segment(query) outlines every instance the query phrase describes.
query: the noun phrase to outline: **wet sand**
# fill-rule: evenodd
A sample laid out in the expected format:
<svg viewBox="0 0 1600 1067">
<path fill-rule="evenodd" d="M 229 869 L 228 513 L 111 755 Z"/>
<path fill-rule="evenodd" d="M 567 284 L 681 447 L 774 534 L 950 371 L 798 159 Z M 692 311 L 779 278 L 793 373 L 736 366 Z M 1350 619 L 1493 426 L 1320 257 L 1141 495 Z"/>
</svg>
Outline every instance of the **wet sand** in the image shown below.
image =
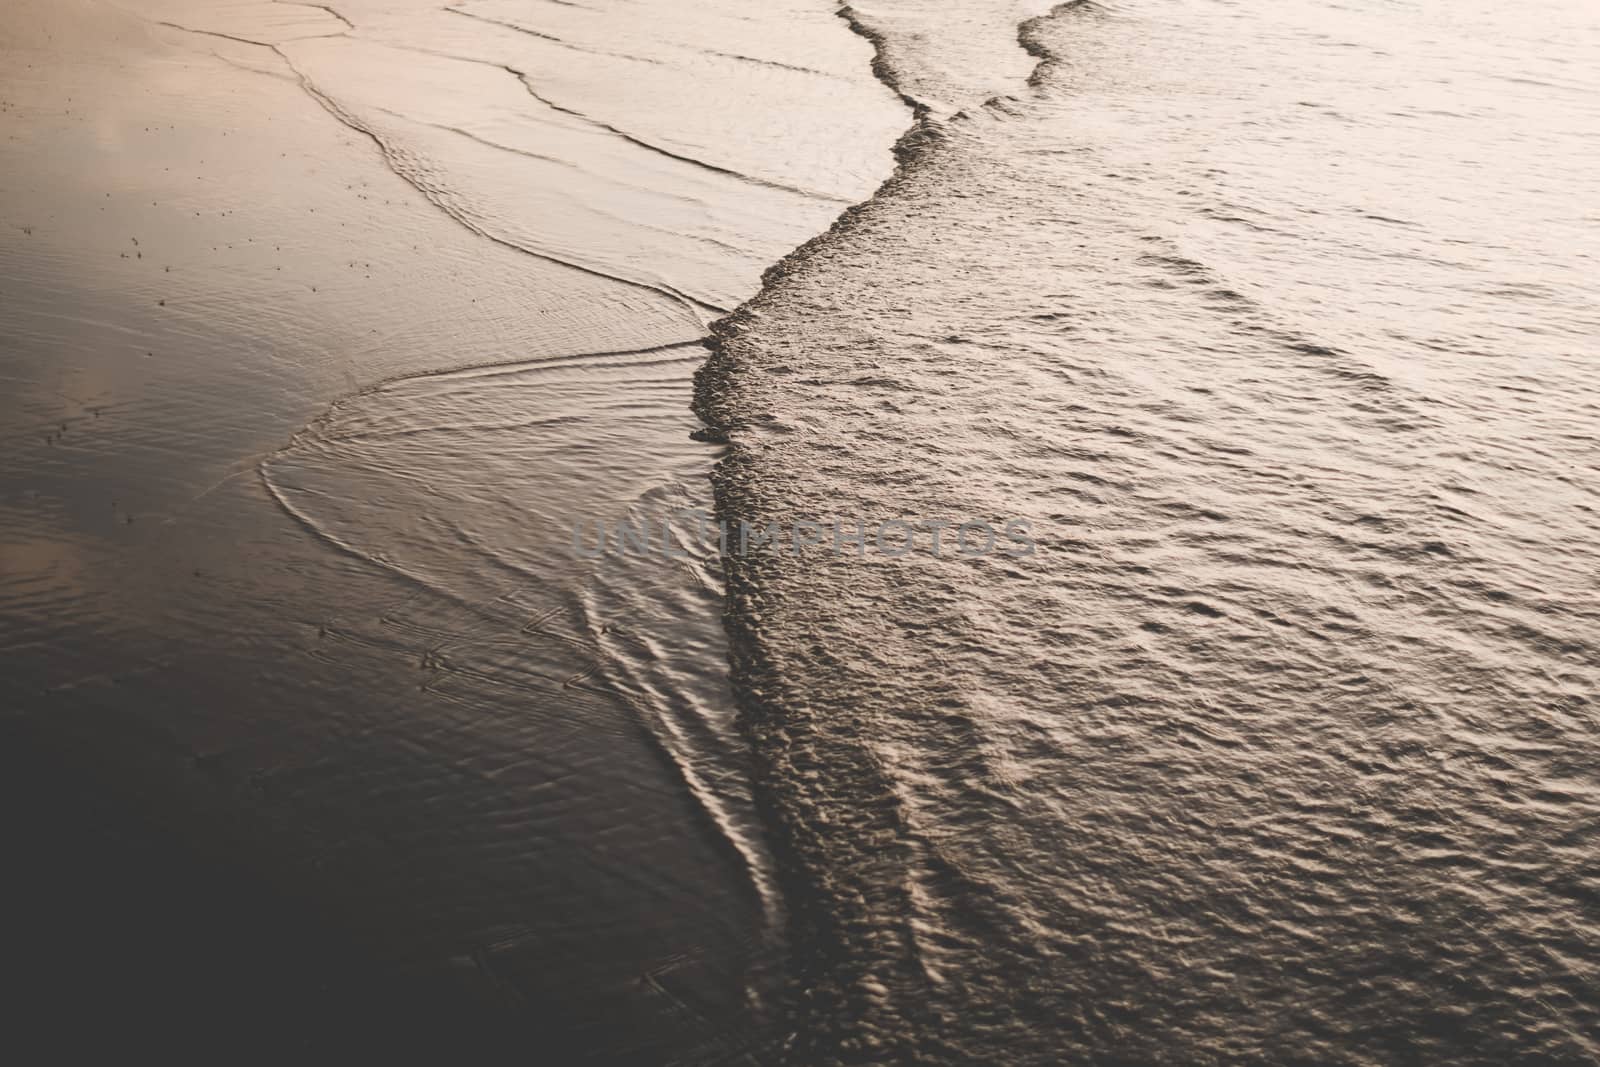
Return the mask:
<svg viewBox="0 0 1600 1067">
<path fill-rule="evenodd" d="M 639 109 L 686 102 L 630 90 L 596 111 L 608 83 L 592 64 L 673 67 L 671 56 L 600 56 L 591 27 L 554 46 L 490 3 L 470 18 L 417 4 L 255 5 L 24 3 L 5 10 L 1 226 L 0 645 L 8 840 L 14 841 L 11 913 L 28 917 L 17 967 L 36 977 L 21 1015 L 70 1053 L 155 1048 L 182 1059 L 368 1054 L 620 1062 L 738 1060 L 765 1041 L 760 995 L 781 950 L 779 905 L 763 890 L 765 858 L 733 749 L 715 561 L 612 573 L 563 553 L 570 520 L 708 502 L 713 447 L 690 440 L 689 386 L 706 320 L 754 292 L 761 269 L 880 178 L 901 109 L 866 72 L 866 46 L 821 10 L 804 25 L 838 37 L 837 72 L 805 71 L 804 56 L 708 61 L 870 105 L 842 131 L 812 102 L 763 172 L 753 175 L 747 137 L 707 153 L 682 128 L 669 139 Z"/>
</svg>

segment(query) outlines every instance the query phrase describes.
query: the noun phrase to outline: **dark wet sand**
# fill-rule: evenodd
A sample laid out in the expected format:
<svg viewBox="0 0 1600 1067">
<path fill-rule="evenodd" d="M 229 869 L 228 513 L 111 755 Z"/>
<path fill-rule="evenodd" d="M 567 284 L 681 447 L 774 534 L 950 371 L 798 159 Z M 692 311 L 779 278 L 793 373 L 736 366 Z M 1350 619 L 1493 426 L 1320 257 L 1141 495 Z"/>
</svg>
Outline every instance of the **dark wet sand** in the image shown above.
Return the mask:
<svg viewBox="0 0 1600 1067">
<path fill-rule="evenodd" d="M 0 279 L 0 422 L 6 445 L 0 465 L 0 781 L 4 781 L 9 965 L 27 987 L 8 1015 L 70 1059 L 151 1052 L 172 1061 L 717 1062 L 738 1058 L 761 1039 L 748 990 L 773 947 L 747 862 L 685 786 L 685 775 L 624 695 L 588 678 L 568 635 L 532 624 L 538 610 L 570 601 L 576 573 L 523 574 L 505 586 L 505 611 L 486 613 L 394 561 L 420 533 L 396 520 L 382 549 L 343 551 L 284 510 L 264 482 L 264 463 L 336 402 L 382 380 L 463 366 L 692 342 L 702 325 L 683 301 L 519 251 L 465 228 L 390 170 L 367 137 L 334 119 L 256 47 L 213 35 L 203 41 L 98 4 L 22 2 L 5 11 Z M 633 436 L 625 468 L 529 473 L 549 528 L 565 513 L 605 513 L 651 479 L 650 464 L 697 462 L 686 390 Z M 720 636 L 713 614 L 696 631 Z"/>
</svg>

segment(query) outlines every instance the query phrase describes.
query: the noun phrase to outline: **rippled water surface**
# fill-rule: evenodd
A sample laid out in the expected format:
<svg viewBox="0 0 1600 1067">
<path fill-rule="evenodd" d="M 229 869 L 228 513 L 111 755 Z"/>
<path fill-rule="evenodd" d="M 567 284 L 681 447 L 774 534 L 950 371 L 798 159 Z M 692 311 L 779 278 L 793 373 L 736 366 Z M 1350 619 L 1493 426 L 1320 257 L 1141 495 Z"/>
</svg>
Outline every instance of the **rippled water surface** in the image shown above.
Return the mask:
<svg viewBox="0 0 1600 1067">
<path fill-rule="evenodd" d="M 1334 3 L 1330 0 L 902 0 L 667 3 L 632 0 L 14 0 L 0 15 L 0 441 L 0 730 L 25 934 L 20 954 L 52 1040 L 85 1040 L 80 1003 L 133 1043 L 214 1057 L 247 1032 L 293 1060 L 332 1017 L 345 1063 L 396 1050 L 435 1062 L 1328 1064 L 1600 1062 L 1599 377 L 1600 19 L 1589 0 Z M 668 523 L 686 548 L 711 498 L 726 520 L 1027 522 L 1034 553 L 831 551 L 585 557 L 569 537 L 574 521 Z"/>
<path fill-rule="evenodd" d="M 730 561 L 735 664 L 795 919 L 802 1061 L 1202 1063 L 1591 1063 L 1600 1055 L 1597 684 L 1600 680 L 1600 539 L 1594 133 L 1600 129 L 1600 26 L 1588 4 L 1074 3 L 1027 22 L 1014 6 L 882 2 L 853 14 L 880 49 L 880 70 L 927 117 L 901 146 L 902 170 L 874 199 L 787 261 L 760 298 L 719 330 L 718 354 L 702 381 L 701 414 L 731 430 L 737 447 L 716 476 L 723 510 L 746 519 L 1028 519 L 1039 543 L 1033 557 L 908 554 L 763 553 Z"/>
</svg>

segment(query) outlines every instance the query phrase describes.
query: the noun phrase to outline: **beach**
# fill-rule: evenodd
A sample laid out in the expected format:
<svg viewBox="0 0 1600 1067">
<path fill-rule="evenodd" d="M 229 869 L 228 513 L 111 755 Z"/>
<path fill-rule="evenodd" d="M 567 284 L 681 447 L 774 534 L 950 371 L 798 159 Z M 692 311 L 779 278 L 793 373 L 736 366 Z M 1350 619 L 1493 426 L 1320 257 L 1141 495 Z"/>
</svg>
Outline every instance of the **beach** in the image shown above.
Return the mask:
<svg viewBox="0 0 1600 1067">
<path fill-rule="evenodd" d="M 1594 134 L 1600 125 L 1600 27 L 1581 0 L 1504 5 L 1207 0 L 696 3 L 625 0 L 11 0 L 0 23 L 0 773 L 13 967 L 26 981 L 7 1023 L 74 1063 L 152 1052 L 171 1062 L 678 1064 L 1584 1064 L 1598 1061 L 1600 537 Z"/>
</svg>

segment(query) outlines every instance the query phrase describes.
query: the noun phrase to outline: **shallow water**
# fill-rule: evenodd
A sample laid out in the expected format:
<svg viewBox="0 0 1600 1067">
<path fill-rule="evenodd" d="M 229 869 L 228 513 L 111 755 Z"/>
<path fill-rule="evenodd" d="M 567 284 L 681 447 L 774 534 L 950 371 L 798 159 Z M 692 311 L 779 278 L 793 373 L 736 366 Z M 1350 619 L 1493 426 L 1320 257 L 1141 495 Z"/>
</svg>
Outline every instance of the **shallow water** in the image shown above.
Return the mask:
<svg viewBox="0 0 1600 1067">
<path fill-rule="evenodd" d="M 818 548 L 729 559 L 735 668 L 795 925 L 799 1062 L 1423 1063 L 1594 1062 L 1597 1026 L 1596 692 L 1600 690 L 1600 565 L 1594 475 L 1600 460 L 1592 134 L 1600 125 L 1600 30 L 1587 6 L 1164 3 L 1070 4 L 1020 26 L 1013 5 L 943 7 L 885 0 L 854 12 L 888 79 L 928 116 L 901 148 L 901 173 L 833 231 L 788 259 L 759 299 L 719 330 L 718 354 L 702 381 L 701 412 L 736 442 L 716 478 L 723 513 L 749 522 L 1026 519 L 1038 544 L 1034 556 L 935 554 L 928 533 L 908 555 Z"/>
</svg>

